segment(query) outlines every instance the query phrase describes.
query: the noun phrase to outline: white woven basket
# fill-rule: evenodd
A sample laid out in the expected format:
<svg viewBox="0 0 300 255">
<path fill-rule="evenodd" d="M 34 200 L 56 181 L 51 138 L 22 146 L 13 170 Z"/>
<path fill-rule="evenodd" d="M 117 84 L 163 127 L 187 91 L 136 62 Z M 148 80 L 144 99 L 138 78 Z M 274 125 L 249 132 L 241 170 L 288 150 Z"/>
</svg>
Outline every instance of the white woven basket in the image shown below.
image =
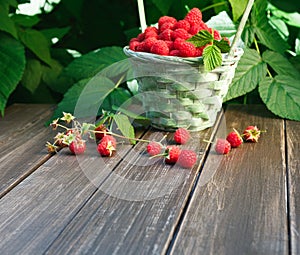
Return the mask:
<svg viewBox="0 0 300 255">
<path fill-rule="evenodd" d="M 222 65 L 210 72 L 205 72 L 202 57 L 196 58 L 184 58 L 169 56 L 164 56 L 148 53 L 131 51 L 128 46 L 124 48 L 125 54 L 129 56 L 133 66 L 134 76 L 138 82 L 144 108 L 147 117 L 151 120 L 152 126 L 162 130 L 172 131 L 180 127 L 186 128 L 192 131 L 198 131 L 213 126 L 215 122 L 217 114 L 221 109 L 223 99 L 227 93 L 229 85 L 232 82 L 237 64 L 243 52 L 241 48 L 234 49 L 234 54 L 231 58 L 227 54 L 223 54 L 223 60 Z"/>
</svg>

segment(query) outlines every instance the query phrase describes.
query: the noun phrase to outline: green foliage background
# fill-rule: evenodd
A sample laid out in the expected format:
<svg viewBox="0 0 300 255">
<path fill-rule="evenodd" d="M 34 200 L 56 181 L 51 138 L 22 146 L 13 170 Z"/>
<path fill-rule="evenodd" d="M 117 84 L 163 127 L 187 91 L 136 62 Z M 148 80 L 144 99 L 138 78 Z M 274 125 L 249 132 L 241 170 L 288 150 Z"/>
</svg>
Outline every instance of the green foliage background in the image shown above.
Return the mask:
<svg viewBox="0 0 300 255">
<path fill-rule="evenodd" d="M 107 0 L 63 0 L 54 6 L 50 13 L 42 9 L 42 13 L 34 16 L 15 14 L 19 4 L 29 2 L 29 0 L 0 0 L 0 110 L 3 115 L 7 106 L 15 102 L 48 103 L 54 103 L 58 105 L 55 115 L 59 115 L 63 110 L 72 112 L 77 99 L 85 85 L 95 74 L 116 62 L 126 59 L 122 49 L 128 42 L 130 38 L 134 37 L 140 32 L 139 27 L 137 0 L 110 0 L 108 5 Z M 264 103 L 272 112 L 284 118 L 300 120 L 300 18 L 300 2 L 292 0 L 256 0 L 243 34 L 243 40 L 246 46 L 245 52 L 236 71 L 236 75 L 226 98 L 226 103 Z M 233 23 L 223 25 L 223 31 L 235 29 L 246 5 L 247 0 L 230 0 L 226 1 L 218 0 L 144 0 L 147 24 L 155 24 L 160 16 L 167 15 L 182 19 L 190 8 L 197 7 L 203 11 L 203 20 L 207 21 L 210 17 L 223 11 L 227 12 Z M 107 88 L 103 85 L 103 93 L 107 107 L 120 105 L 136 92 L 136 87 L 129 87 L 125 84 L 110 84 Z M 78 53 L 73 55 L 71 50 Z M 56 37 L 56 41 L 51 40 Z"/>
</svg>

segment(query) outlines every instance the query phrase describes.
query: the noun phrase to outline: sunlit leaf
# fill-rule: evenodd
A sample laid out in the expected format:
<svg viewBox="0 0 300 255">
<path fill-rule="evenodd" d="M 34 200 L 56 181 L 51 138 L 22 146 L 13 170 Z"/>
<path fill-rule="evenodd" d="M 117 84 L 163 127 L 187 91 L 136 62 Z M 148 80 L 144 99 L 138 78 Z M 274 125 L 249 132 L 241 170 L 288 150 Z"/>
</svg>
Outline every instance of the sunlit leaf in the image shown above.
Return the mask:
<svg viewBox="0 0 300 255">
<path fill-rule="evenodd" d="M 239 62 L 235 72 L 235 76 L 230 86 L 227 94 L 224 100 L 225 101 L 244 95 L 251 91 L 255 89 L 259 82 L 266 76 L 267 70 L 267 65 L 263 61 L 260 56 L 255 50 L 245 48 L 244 53 Z"/>
<path fill-rule="evenodd" d="M 280 54 L 276 52 L 270 51 L 265 51 L 262 56 L 264 61 L 269 64 L 272 68 L 272 69 L 276 71 L 277 74 L 280 74 L 290 76 L 296 79 L 299 79 L 300 81 L 300 74 L 298 70 L 291 64 L 287 58 Z"/>
<path fill-rule="evenodd" d="M 222 58 L 221 51 L 217 46 L 213 45 L 209 45 L 205 47 L 203 51 L 203 58 L 204 66 L 207 71 L 210 71 L 214 69 L 222 64 Z"/>
<path fill-rule="evenodd" d="M 267 77 L 259 84 L 259 92 L 262 99 L 270 111 L 279 116 L 283 118 L 287 118 L 293 120 L 300 120 L 300 93 L 299 80 L 287 75 L 278 75 L 273 78 Z"/>
<path fill-rule="evenodd" d="M 232 7 L 233 19 L 235 21 L 237 21 L 243 14 L 248 2 L 247 0 L 229 0 L 230 3 Z"/>
</svg>

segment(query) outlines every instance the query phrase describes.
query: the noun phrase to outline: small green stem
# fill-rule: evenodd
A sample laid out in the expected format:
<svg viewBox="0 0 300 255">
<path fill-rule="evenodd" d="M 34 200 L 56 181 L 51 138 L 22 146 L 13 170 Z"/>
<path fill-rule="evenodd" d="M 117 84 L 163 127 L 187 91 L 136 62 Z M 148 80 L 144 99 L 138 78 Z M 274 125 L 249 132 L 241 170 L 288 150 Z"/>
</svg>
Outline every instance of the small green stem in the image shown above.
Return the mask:
<svg viewBox="0 0 300 255">
<path fill-rule="evenodd" d="M 267 67 L 267 73 L 270 78 L 274 78 L 273 77 L 271 73 Z"/>
<path fill-rule="evenodd" d="M 243 104 L 246 105 L 247 103 L 247 94 L 246 94 L 243 99 Z"/>
<path fill-rule="evenodd" d="M 228 4 L 227 3 L 227 1 L 223 1 L 223 2 L 216 3 L 209 6 L 205 7 L 202 9 L 200 10 L 203 12 L 204 12 L 210 9 L 224 5 Z"/>
<path fill-rule="evenodd" d="M 254 42 L 256 50 L 257 51 L 259 55 L 261 55 L 257 40 L 256 39 L 254 36 Z M 267 73 L 270 78 L 274 78 L 273 77 L 269 69 L 267 67 Z"/>
<path fill-rule="evenodd" d="M 114 133 L 110 131 L 106 132 L 108 131 L 100 131 L 90 130 L 90 132 L 97 133 L 103 133 L 114 136 L 120 138 L 124 139 L 137 141 L 141 142 L 145 142 L 149 143 L 150 141 L 148 140 L 136 138 L 131 138 L 121 135 Z"/>
<path fill-rule="evenodd" d="M 261 54 L 260 53 L 260 49 L 259 48 L 258 43 L 255 37 L 254 38 L 254 42 L 256 50 L 257 51 L 260 56 Z"/>
<path fill-rule="evenodd" d="M 58 123 L 54 125 L 58 126 L 56 127 L 60 127 L 66 129 L 64 130 L 68 130 L 71 129 L 67 127 Z"/>
</svg>

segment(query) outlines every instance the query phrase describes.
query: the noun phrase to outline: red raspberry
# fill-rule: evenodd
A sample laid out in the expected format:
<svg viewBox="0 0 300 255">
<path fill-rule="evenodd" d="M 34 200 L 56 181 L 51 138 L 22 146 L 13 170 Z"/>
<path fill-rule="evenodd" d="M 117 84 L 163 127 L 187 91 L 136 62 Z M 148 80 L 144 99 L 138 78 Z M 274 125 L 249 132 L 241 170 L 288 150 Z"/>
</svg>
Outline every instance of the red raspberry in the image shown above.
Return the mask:
<svg viewBox="0 0 300 255">
<path fill-rule="evenodd" d="M 177 49 L 179 50 L 179 56 L 184 57 L 194 57 L 196 53 L 196 48 L 192 43 L 188 42 L 182 42 L 178 47 Z"/>
<path fill-rule="evenodd" d="M 169 51 L 173 50 L 174 49 L 174 45 L 173 41 L 165 41 L 165 42 L 167 45 L 169 49 Z"/>
<path fill-rule="evenodd" d="M 85 152 L 86 148 L 86 144 L 84 140 L 80 139 L 75 139 L 74 141 L 70 143 L 69 148 L 69 149 L 71 152 L 71 153 L 76 155 L 83 154 Z"/>
<path fill-rule="evenodd" d="M 145 39 L 143 43 L 143 45 L 145 52 L 150 52 L 150 50 L 152 46 L 157 40 L 155 37 L 150 37 L 146 39 Z"/>
<path fill-rule="evenodd" d="M 171 35 L 173 32 L 173 30 L 169 29 L 165 29 L 164 31 L 159 34 L 158 39 L 166 41 L 171 41 L 172 39 Z"/>
<path fill-rule="evenodd" d="M 174 26 L 174 24 L 170 22 L 166 22 L 162 24 L 159 28 L 159 32 L 161 33 L 167 29 L 169 29 L 173 30 Z"/>
<path fill-rule="evenodd" d="M 139 45 L 136 46 L 136 51 L 141 52 L 146 52 L 147 51 L 146 48 L 144 40 L 143 42 L 140 42 Z"/>
<path fill-rule="evenodd" d="M 152 38 L 152 37 L 157 39 L 158 38 L 158 34 L 156 34 L 156 33 L 152 31 L 153 32 L 149 32 L 145 34 L 145 39 L 144 40 L 148 38 Z"/>
<path fill-rule="evenodd" d="M 178 28 L 181 28 L 187 31 L 189 31 L 190 27 L 191 27 L 190 23 L 186 20 L 179 20 L 174 26 L 174 30 Z"/>
<path fill-rule="evenodd" d="M 182 43 L 187 42 L 185 40 L 181 38 L 176 38 L 178 39 L 175 39 L 173 44 L 174 48 L 174 49 L 178 50 L 180 47 Z"/>
<path fill-rule="evenodd" d="M 149 27 L 145 29 L 144 34 L 144 40 L 147 38 L 153 37 L 158 38 L 158 29 L 154 27 Z"/>
<path fill-rule="evenodd" d="M 150 50 L 151 53 L 161 55 L 167 55 L 169 54 L 169 50 L 168 46 L 165 41 L 161 40 L 157 40 L 152 46 Z"/>
<path fill-rule="evenodd" d="M 167 16 L 163 16 L 159 18 L 158 22 L 158 26 L 160 27 L 165 23 L 167 22 L 170 23 L 174 24 L 178 21 L 173 17 Z"/>
<path fill-rule="evenodd" d="M 108 130 L 105 125 L 102 124 L 98 126 L 93 130 L 98 131 L 102 133 L 95 133 L 95 135 L 96 139 L 100 140 L 105 136 L 108 131 Z"/>
<path fill-rule="evenodd" d="M 192 36 L 193 35 L 197 34 L 200 30 L 208 30 L 208 26 L 202 21 L 201 22 L 200 21 L 198 25 L 198 23 L 191 26 L 190 30 L 189 28 L 189 32 Z"/>
<path fill-rule="evenodd" d="M 249 126 L 243 131 L 243 135 L 242 135 L 245 141 L 250 142 L 258 142 L 258 140 L 262 131 L 257 128 L 259 127 L 255 126 Z"/>
<path fill-rule="evenodd" d="M 230 152 L 231 148 L 231 146 L 229 142 L 225 139 L 224 139 L 218 138 L 220 139 L 217 139 L 215 147 L 215 151 L 219 154 L 228 154 Z"/>
<path fill-rule="evenodd" d="M 174 136 L 174 141 L 178 144 L 185 144 L 190 138 L 190 134 L 188 130 L 184 128 L 179 128 L 175 131 Z"/>
<path fill-rule="evenodd" d="M 98 145 L 97 148 L 98 151 L 101 156 L 112 156 L 113 153 L 116 149 L 116 141 L 114 137 L 110 135 L 105 135 L 107 136 L 104 136 Z"/>
<path fill-rule="evenodd" d="M 180 154 L 178 159 L 178 163 L 181 167 L 186 168 L 192 168 L 195 164 L 197 160 L 197 155 L 194 151 L 190 150 L 182 150 Z"/>
<path fill-rule="evenodd" d="M 145 34 L 150 32 L 152 33 L 155 32 L 153 33 L 158 34 L 158 29 L 156 27 L 150 26 L 146 28 L 144 32 Z"/>
<path fill-rule="evenodd" d="M 144 33 L 140 33 L 137 37 L 138 41 L 141 42 L 145 39 L 145 34 Z"/>
<path fill-rule="evenodd" d="M 169 53 L 170 56 L 179 56 L 180 52 L 179 50 L 171 50 Z"/>
<path fill-rule="evenodd" d="M 170 145 L 171 146 L 167 146 L 165 152 L 166 154 L 165 159 L 165 163 L 170 164 L 175 164 L 177 161 L 179 157 L 180 152 L 181 152 L 180 148 L 178 146 Z"/>
<path fill-rule="evenodd" d="M 160 143 L 152 141 L 153 142 L 150 142 L 147 146 L 147 151 L 150 156 L 154 156 L 160 154 L 162 149 L 162 147 Z"/>
<path fill-rule="evenodd" d="M 201 22 L 199 21 L 202 21 L 202 15 L 201 11 L 197 8 L 194 8 L 190 10 L 187 14 L 184 19 L 188 21 L 191 24 L 189 25 L 194 25 Z"/>
<path fill-rule="evenodd" d="M 205 46 L 201 47 L 196 48 L 195 57 L 199 57 L 203 55 L 203 51 L 205 47 Z"/>
<path fill-rule="evenodd" d="M 212 33 L 213 30 L 214 32 L 214 34 L 213 35 L 215 40 L 221 40 L 222 38 L 220 34 L 217 30 L 214 29 L 214 31 L 212 28 L 208 28 L 209 33 L 213 34 Z"/>
<path fill-rule="evenodd" d="M 185 29 L 179 28 L 175 30 L 174 30 L 171 35 L 172 39 L 175 40 L 178 38 L 181 38 L 185 40 L 191 37 L 192 35 L 188 33 Z"/>
<path fill-rule="evenodd" d="M 136 51 L 137 46 L 141 43 L 140 42 L 136 40 L 137 41 L 130 41 L 129 46 L 130 50 L 135 51 Z"/>
<path fill-rule="evenodd" d="M 239 133 L 234 128 L 234 131 L 230 132 L 227 136 L 226 140 L 230 143 L 231 147 L 234 148 L 239 147 L 243 142 L 243 140 Z"/>
</svg>

